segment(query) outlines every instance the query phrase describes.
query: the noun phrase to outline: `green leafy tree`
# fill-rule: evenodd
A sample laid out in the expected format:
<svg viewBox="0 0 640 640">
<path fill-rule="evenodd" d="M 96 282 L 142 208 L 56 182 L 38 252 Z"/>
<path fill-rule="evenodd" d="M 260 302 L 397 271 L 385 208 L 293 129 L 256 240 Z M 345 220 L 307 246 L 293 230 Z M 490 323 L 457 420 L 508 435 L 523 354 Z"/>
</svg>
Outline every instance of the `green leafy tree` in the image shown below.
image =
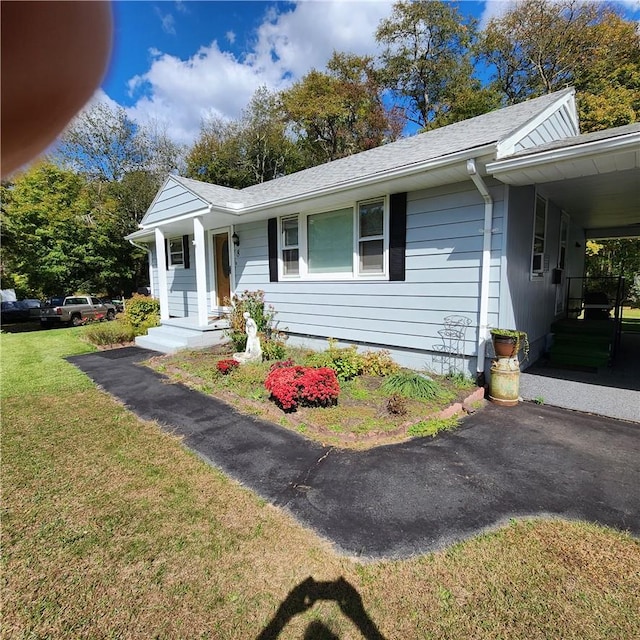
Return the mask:
<svg viewBox="0 0 640 640">
<path fill-rule="evenodd" d="M 282 104 L 305 156 L 305 164 L 309 166 L 329 161 L 378 146 L 399 136 L 404 122 L 397 110 L 386 110 L 382 100 L 383 88 L 370 58 L 335 52 L 325 72 L 313 70 L 282 94 Z"/>
<path fill-rule="evenodd" d="M 220 119 L 212 119 L 203 123 L 198 140 L 189 151 L 186 158 L 187 176 L 227 187 L 240 188 L 267 181 L 303 168 L 298 148 L 287 132 L 287 124 L 278 95 L 261 86 L 254 94 L 249 104 L 243 111 L 240 119 L 235 121 L 224 121 Z"/>
<path fill-rule="evenodd" d="M 484 112 L 496 104 L 496 99 L 489 90 L 483 88 L 479 80 L 473 77 L 472 47 L 476 37 L 476 24 L 474 20 L 465 20 L 453 4 L 439 0 L 429 1 L 414 1 L 402 0 L 394 5 L 391 17 L 380 22 L 375 39 L 385 47 L 380 59 L 381 67 L 380 73 L 384 83 L 394 94 L 397 100 L 404 105 L 408 119 L 424 128 L 432 128 Z"/>
<path fill-rule="evenodd" d="M 597 241 L 589 240 L 586 247 L 585 272 L 587 277 L 614 277 L 621 276 L 625 278 L 627 288 L 629 288 L 640 273 L 640 238 L 624 238 Z"/>
<path fill-rule="evenodd" d="M 640 118 L 640 37 L 633 21 L 625 20 L 613 6 L 602 3 L 579 2 L 575 0 L 524 0 L 515 4 L 502 16 L 491 20 L 481 37 L 477 51 L 494 69 L 491 87 L 501 95 L 506 103 L 511 104 L 572 85 L 576 87 L 578 107 L 583 131 L 590 131 L 634 122 Z"/>
<path fill-rule="evenodd" d="M 254 94 L 248 106 L 243 112 L 240 124 L 240 140 L 244 167 L 251 176 L 252 184 L 261 183 L 292 172 L 302 168 L 300 155 L 295 144 L 286 133 L 287 125 L 278 95 L 268 91 L 266 87 L 260 87 Z"/>
<path fill-rule="evenodd" d="M 223 186 L 234 188 L 243 188 L 253 184 L 251 173 L 244 161 L 242 150 L 241 131 L 240 125 L 237 121 L 227 122 L 220 119 L 211 119 L 202 123 L 199 136 L 192 148 L 188 152 L 186 158 L 186 175 L 191 178 Z"/>
<path fill-rule="evenodd" d="M 132 260 L 114 218 L 118 215 L 116 203 L 105 194 L 98 194 L 90 189 L 85 177 L 46 162 L 35 166 L 16 178 L 3 194 L 3 224 L 5 236 L 2 255 L 3 279 L 20 283 L 23 294 L 40 296 L 79 290 L 95 292 L 119 292 L 132 277 Z"/>
<path fill-rule="evenodd" d="M 143 128 L 129 118 L 123 108 L 119 106 L 113 107 L 105 102 L 98 102 L 81 112 L 71 123 L 61 137 L 54 150 L 54 160 L 68 168 L 83 174 L 89 179 L 110 182 L 118 181 L 131 172 L 148 171 L 160 182 L 172 170 L 181 165 L 182 149 L 170 140 L 165 128 L 154 122 Z"/>
</svg>

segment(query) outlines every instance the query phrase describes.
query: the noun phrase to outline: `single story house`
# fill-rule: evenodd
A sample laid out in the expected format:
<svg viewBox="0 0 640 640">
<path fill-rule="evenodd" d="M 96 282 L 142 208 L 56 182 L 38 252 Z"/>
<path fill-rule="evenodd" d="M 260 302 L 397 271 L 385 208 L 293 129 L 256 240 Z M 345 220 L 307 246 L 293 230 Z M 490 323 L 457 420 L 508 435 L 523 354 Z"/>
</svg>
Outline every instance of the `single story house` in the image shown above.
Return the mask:
<svg viewBox="0 0 640 640">
<path fill-rule="evenodd" d="M 148 249 L 152 294 L 160 299 L 162 325 L 137 341 L 142 345 L 170 353 L 182 347 L 210 344 L 220 339 L 225 300 L 236 291 L 264 290 L 266 301 L 275 307 L 280 329 L 286 329 L 290 342 L 324 348 L 328 337 L 367 348 L 387 349 L 399 363 L 418 369 L 441 369 L 444 358 L 461 358 L 466 372 L 482 374 L 491 355 L 488 339 L 491 326 L 527 331 L 531 345 L 531 362 L 547 347 L 551 324 L 566 311 L 567 277 L 583 275 L 585 242 L 588 237 L 630 236 L 640 234 L 640 124 L 580 136 L 574 91 L 570 88 L 240 190 L 169 175 L 136 231 L 127 239 Z"/>
</svg>

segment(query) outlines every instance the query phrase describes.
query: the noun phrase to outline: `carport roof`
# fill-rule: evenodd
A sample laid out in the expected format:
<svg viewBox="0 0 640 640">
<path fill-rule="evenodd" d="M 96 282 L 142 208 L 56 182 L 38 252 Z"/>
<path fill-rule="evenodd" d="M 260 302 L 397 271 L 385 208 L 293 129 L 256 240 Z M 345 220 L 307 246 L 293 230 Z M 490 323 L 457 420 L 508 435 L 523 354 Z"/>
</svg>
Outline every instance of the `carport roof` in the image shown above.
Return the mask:
<svg viewBox="0 0 640 640">
<path fill-rule="evenodd" d="M 573 220 L 587 230 L 587 237 L 627 237 L 640 235 L 640 123 L 600 131 L 555 141 L 487 164 L 487 172 L 502 182 L 516 186 L 536 185 L 540 193 L 549 198 L 570 214 Z"/>
</svg>

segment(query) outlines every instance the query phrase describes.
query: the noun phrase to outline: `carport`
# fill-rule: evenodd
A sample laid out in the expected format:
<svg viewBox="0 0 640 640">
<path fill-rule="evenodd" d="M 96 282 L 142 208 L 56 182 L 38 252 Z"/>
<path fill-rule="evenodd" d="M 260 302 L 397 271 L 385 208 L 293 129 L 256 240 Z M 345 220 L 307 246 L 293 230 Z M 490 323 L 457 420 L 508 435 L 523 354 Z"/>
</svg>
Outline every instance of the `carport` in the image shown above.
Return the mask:
<svg viewBox="0 0 640 640">
<path fill-rule="evenodd" d="M 535 185 L 539 193 L 553 201 L 570 216 L 571 224 L 584 228 L 584 240 L 640 237 L 640 122 L 612 129 L 567 138 L 502 158 L 487 165 L 487 171 L 501 182 L 516 186 Z M 593 371 L 556 369 L 535 364 L 522 376 L 521 393 L 525 399 L 537 399 L 549 404 L 640 422 L 640 335 L 622 332 L 613 366 Z"/>
</svg>

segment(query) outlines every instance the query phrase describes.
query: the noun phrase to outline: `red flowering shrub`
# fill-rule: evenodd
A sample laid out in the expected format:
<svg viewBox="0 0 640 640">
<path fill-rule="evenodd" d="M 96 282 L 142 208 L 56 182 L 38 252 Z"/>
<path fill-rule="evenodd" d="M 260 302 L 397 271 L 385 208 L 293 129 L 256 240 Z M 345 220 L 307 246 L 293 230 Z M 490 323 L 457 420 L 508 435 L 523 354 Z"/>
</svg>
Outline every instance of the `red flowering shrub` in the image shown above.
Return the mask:
<svg viewBox="0 0 640 640">
<path fill-rule="evenodd" d="M 299 366 L 280 366 L 287 363 L 274 363 L 265 381 L 265 388 L 271 392 L 271 396 L 280 406 L 284 411 L 293 411 L 297 408 L 298 404 L 306 406 L 328 406 L 336 403 L 340 391 L 338 381 L 334 370 L 329 368 L 315 368 Z"/>
<path fill-rule="evenodd" d="M 236 360 L 230 359 L 224 359 L 217 362 L 217 367 L 218 371 L 224 375 L 226 375 L 232 371 L 235 368 L 239 366 L 239 364 Z"/>
</svg>

